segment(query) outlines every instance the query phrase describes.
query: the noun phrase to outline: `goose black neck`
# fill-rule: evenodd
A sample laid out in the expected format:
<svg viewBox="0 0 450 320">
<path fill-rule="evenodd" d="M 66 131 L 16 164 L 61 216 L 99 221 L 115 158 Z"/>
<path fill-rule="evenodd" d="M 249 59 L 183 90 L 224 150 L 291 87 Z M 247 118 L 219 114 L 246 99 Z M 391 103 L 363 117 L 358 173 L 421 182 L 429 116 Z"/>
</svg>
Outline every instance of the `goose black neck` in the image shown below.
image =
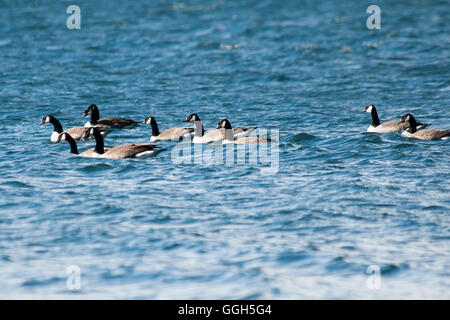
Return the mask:
<svg viewBox="0 0 450 320">
<path fill-rule="evenodd" d="M 410 127 L 409 130 L 410 133 L 415 133 L 417 130 L 417 123 L 414 117 L 411 116 L 409 120 Z"/>
<path fill-rule="evenodd" d="M 53 125 L 54 127 L 54 131 L 60 134 L 61 132 L 62 134 L 63 130 L 61 123 L 56 119 L 57 118 L 51 117 L 50 121 Z"/>
<path fill-rule="evenodd" d="M 97 128 L 93 130 L 94 137 L 96 141 L 96 145 L 94 149 L 95 152 L 99 154 L 103 154 L 104 152 L 104 143 L 103 138 Z"/>
<path fill-rule="evenodd" d="M 204 129 L 201 121 L 195 121 L 194 124 L 194 136 L 198 137 L 202 137 L 204 134 Z"/>
<path fill-rule="evenodd" d="M 73 154 L 78 154 L 78 152 L 77 145 L 75 141 L 70 135 L 66 134 L 66 140 L 70 145 L 72 155 Z"/>
<path fill-rule="evenodd" d="M 94 105 L 91 109 L 91 121 L 90 121 L 92 125 L 93 125 L 97 124 L 97 120 L 98 121 L 100 117 L 98 108 L 95 106 Z"/>
<path fill-rule="evenodd" d="M 372 119 L 372 126 L 376 127 L 376 126 L 380 125 L 380 121 L 375 107 L 372 107 L 371 113 Z"/>
<path fill-rule="evenodd" d="M 155 119 L 152 119 L 150 123 L 151 124 L 152 132 L 152 136 L 159 136 L 160 133 L 159 130 L 157 123 Z"/>
</svg>

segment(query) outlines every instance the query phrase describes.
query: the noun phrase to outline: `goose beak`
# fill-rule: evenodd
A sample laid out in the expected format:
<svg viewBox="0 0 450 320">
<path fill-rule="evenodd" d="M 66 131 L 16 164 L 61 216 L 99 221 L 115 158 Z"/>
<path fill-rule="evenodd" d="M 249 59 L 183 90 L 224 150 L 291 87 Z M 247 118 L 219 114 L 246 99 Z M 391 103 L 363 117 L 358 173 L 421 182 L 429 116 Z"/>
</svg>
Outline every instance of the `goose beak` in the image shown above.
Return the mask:
<svg viewBox="0 0 450 320">
<path fill-rule="evenodd" d="M 42 121 L 41 120 L 40 125 L 44 125 L 45 123 L 46 122 Z"/>
<path fill-rule="evenodd" d="M 84 111 L 81 117 L 82 118 L 86 117 L 89 113 L 86 111 Z"/>
</svg>

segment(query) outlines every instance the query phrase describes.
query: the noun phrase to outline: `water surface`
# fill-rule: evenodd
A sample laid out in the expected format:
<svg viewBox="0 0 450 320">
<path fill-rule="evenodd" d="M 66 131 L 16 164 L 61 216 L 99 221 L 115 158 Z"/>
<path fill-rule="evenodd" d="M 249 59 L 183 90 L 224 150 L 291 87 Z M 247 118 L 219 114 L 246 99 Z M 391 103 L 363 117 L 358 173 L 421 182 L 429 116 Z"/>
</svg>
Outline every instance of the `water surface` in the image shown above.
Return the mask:
<svg viewBox="0 0 450 320">
<path fill-rule="evenodd" d="M 189 299 L 206 298 L 255 299 L 450 298 L 450 242 L 449 141 L 411 141 L 394 134 L 382 136 L 365 132 L 371 116 L 360 112 L 368 103 L 376 104 L 382 121 L 393 120 L 408 112 L 438 128 L 449 128 L 450 82 L 450 8 L 447 1 L 378 1 L 382 11 L 381 31 L 366 29 L 368 1 L 99 1 L 81 2 L 81 30 L 66 29 L 66 8 L 72 1 L 0 1 L 0 163 L 0 298 L 64 298 Z M 197 112 L 207 128 L 213 127 L 224 116 L 236 125 L 256 126 L 280 131 L 279 171 L 268 175 L 261 165 L 193 165 L 172 163 L 170 142 L 162 145 L 170 149 L 152 158 L 137 160 L 83 159 L 70 154 L 68 144 L 50 144 L 51 127 L 38 125 L 42 117 L 50 112 L 66 127 L 83 125 L 82 112 L 89 103 L 97 103 L 103 116 L 120 116 L 141 120 L 153 114 L 162 129 L 179 126 L 189 113 Z M 134 130 L 114 132 L 107 137 L 106 145 L 147 142 L 151 133 L 147 125 Z M 66 269 L 72 264 L 81 268 L 81 291 L 68 291 Z M 379 266 L 382 276 L 381 289 L 371 291 L 366 284 L 369 265 Z M 83 143 L 80 150 L 93 144 Z"/>
</svg>

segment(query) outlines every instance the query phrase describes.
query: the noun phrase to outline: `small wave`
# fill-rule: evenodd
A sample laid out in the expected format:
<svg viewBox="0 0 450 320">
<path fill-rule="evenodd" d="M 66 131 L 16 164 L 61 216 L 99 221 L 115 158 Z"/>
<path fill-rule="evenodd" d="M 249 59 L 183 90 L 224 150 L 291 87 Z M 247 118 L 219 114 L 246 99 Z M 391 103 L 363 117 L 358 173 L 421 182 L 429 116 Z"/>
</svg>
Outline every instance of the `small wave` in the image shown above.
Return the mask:
<svg viewBox="0 0 450 320">
<path fill-rule="evenodd" d="M 342 256 L 338 256 L 331 260 L 326 264 L 326 269 L 330 272 L 343 271 L 347 271 L 351 272 L 351 270 L 355 271 L 359 269 L 360 269 L 360 265 L 354 262 L 347 261 L 347 259 L 346 258 Z"/>
<path fill-rule="evenodd" d="M 5 46 L 6 46 L 12 42 L 10 39 L 8 39 L 0 41 L 0 47 Z"/>
<path fill-rule="evenodd" d="M 382 275 L 389 275 L 400 271 L 406 269 L 407 269 L 410 267 L 406 264 L 402 264 L 398 265 L 394 264 L 390 263 L 392 264 L 387 264 L 383 266 L 381 266 L 381 270 L 380 270 Z"/>
<path fill-rule="evenodd" d="M 412 147 L 410 146 L 415 146 L 411 143 L 407 143 L 404 142 L 400 143 L 394 146 L 394 149 L 404 149 Z"/>
<path fill-rule="evenodd" d="M 0 184 L 4 186 L 5 186 L 21 188 L 31 188 L 33 187 L 29 185 L 20 181 L 8 181 Z"/>
<path fill-rule="evenodd" d="M 34 279 L 27 280 L 22 283 L 22 286 L 26 287 L 43 286 L 59 283 L 59 282 L 64 283 L 65 279 L 63 278 L 57 277 L 53 277 L 51 278 L 46 279 L 42 280 Z"/>
<path fill-rule="evenodd" d="M 299 133 L 285 138 L 285 142 L 290 142 L 294 143 L 301 142 L 310 141 L 316 139 L 317 137 L 313 135 L 305 133 Z"/>
<path fill-rule="evenodd" d="M 2 255 L 1 260 L 5 262 L 13 262 L 13 258 L 12 260 L 11 256 L 7 255 Z"/>
<path fill-rule="evenodd" d="M 132 172 L 136 170 L 137 168 L 134 166 L 130 165 L 126 165 L 126 166 L 121 167 L 116 170 L 115 169 L 115 173 L 123 173 Z"/>
<path fill-rule="evenodd" d="M 77 170 L 88 173 L 102 171 L 112 169 L 114 169 L 114 167 L 108 164 L 104 163 L 99 163 L 101 164 L 92 165 L 88 165 Z"/>
<path fill-rule="evenodd" d="M 310 256 L 309 255 L 307 252 L 303 251 L 298 252 L 290 251 L 288 252 L 284 252 L 279 254 L 277 260 L 279 262 L 283 263 L 283 264 L 296 262 L 299 261 L 306 259 Z"/>
</svg>

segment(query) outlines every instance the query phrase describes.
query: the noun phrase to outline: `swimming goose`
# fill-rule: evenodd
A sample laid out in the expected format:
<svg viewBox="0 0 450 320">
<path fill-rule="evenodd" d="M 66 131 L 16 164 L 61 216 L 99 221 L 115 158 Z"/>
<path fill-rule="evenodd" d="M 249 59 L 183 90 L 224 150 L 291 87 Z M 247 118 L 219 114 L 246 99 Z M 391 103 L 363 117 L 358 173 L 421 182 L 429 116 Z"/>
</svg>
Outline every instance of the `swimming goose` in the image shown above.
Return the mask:
<svg viewBox="0 0 450 320">
<path fill-rule="evenodd" d="M 96 145 L 96 148 L 91 148 L 85 151 L 80 154 L 79 155 L 77 145 L 76 143 L 72 136 L 68 133 L 66 132 L 62 132 L 58 137 L 58 142 L 60 141 L 64 141 L 70 143 L 71 153 L 84 157 L 97 157 L 100 155 L 94 150 L 101 150 L 102 153 L 109 150 L 109 148 L 104 148 L 103 145 L 103 141 L 102 139 L 101 144 Z M 88 134 L 90 133 L 85 133 Z"/>
<path fill-rule="evenodd" d="M 187 122 L 194 122 L 194 134 L 193 143 L 205 143 L 221 141 L 225 140 L 225 129 L 217 129 L 211 130 L 205 133 L 201 120 L 197 114 L 192 114 L 182 121 Z M 257 127 L 248 128 L 244 127 L 238 127 L 233 129 L 234 138 L 239 138 L 248 136 L 251 132 L 255 130 Z"/>
<path fill-rule="evenodd" d="M 83 118 L 90 114 L 91 116 L 91 120 L 85 123 L 84 127 L 91 127 L 95 126 L 99 124 L 107 126 L 116 129 L 129 129 L 133 128 L 139 124 L 132 119 L 128 119 L 116 117 L 110 117 L 100 118 L 99 109 L 95 104 L 90 104 L 84 111 L 82 117 Z"/>
<path fill-rule="evenodd" d="M 448 139 L 450 136 L 450 129 L 444 130 L 446 129 L 426 129 L 417 131 L 417 123 L 414 117 L 410 114 L 406 114 L 402 116 L 401 121 L 403 123 L 408 123 L 409 127 L 401 135 L 408 138 L 413 138 L 423 140 L 431 140 Z"/>
<path fill-rule="evenodd" d="M 375 106 L 372 104 L 366 106 L 363 112 L 371 113 L 372 121 L 371 125 L 368 127 L 367 132 L 384 133 L 392 133 L 400 131 L 409 128 L 409 124 L 406 122 L 403 123 L 395 120 L 383 123 L 380 122 Z M 429 124 L 417 123 L 419 130 L 429 126 Z"/>
<path fill-rule="evenodd" d="M 225 139 L 223 140 L 223 144 L 233 143 L 236 144 L 253 144 L 268 143 L 273 142 L 273 140 L 259 137 L 246 137 L 238 138 L 236 139 L 234 135 L 232 130 L 231 123 L 226 119 L 221 119 L 217 125 L 217 129 L 221 129 L 225 130 Z"/>
<path fill-rule="evenodd" d="M 178 127 L 164 130 L 163 133 L 159 131 L 158 125 L 154 117 L 148 115 L 143 123 L 150 124 L 152 128 L 152 132 L 151 141 L 170 140 L 175 141 L 179 140 L 183 140 L 183 138 L 190 138 L 194 131 L 194 127 Z"/>
<path fill-rule="evenodd" d="M 96 145 L 94 149 L 94 156 L 97 157 L 114 159 L 135 158 L 139 158 L 151 156 L 155 155 L 159 153 L 164 150 L 153 144 L 134 144 L 122 145 L 111 148 L 108 150 L 103 150 L 103 139 L 97 128 L 91 127 L 88 134 L 93 135 L 96 141 Z"/>
<path fill-rule="evenodd" d="M 63 131 L 63 128 L 60 122 L 56 118 L 49 114 L 43 117 L 41 121 L 40 126 L 48 123 L 52 123 L 54 127 L 53 132 L 50 138 L 51 142 L 59 142 L 59 136 Z M 63 132 L 69 133 L 72 138 L 76 141 L 84 140 L 93 139 L 93 137 L 88 136 L 82 139 L 84 135 L 88 128 L 84 127 L 75 127 L 67 129 Z M 107 127 L 99 126 L 100 134 L 104 137 L 112 130 Z"/>
</svg>

